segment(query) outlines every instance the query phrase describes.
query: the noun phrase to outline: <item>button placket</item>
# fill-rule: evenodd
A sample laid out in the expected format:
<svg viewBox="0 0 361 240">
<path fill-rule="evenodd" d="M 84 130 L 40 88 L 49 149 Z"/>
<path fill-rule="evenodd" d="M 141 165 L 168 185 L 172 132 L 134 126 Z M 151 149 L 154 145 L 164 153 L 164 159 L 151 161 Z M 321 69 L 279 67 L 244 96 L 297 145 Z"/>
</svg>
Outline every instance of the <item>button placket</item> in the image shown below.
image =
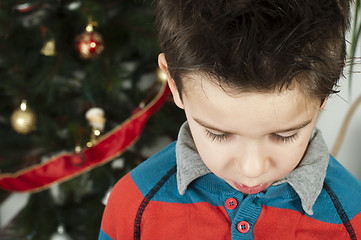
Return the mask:
<svg viewBox="0 0 361 240">
<path fill-rule="evenodd" d="M 221 200 L 223 203 L 224 208 L 226 211 L 229 218 L 231 222 L 235 222 L 235 218 L 238 213 L 240 207 L 243 200 L 243 195 L 240 193 L 235 192 L 234 194 L 229 194 L 223 195 Z"/>
<path fill-rule="evenodd" d="M 243 202 L 238 202 L 237 210 L 228 210 L 226 211 L 233 212 L 236 214 L 232 220 L 232 239 L 253 239 L 253 229 L 262 209 L 262 205 L 261 202 L 256 200 L 259 197 L 252 195 L 248 195 L 241 201 Z"/>
</svg>

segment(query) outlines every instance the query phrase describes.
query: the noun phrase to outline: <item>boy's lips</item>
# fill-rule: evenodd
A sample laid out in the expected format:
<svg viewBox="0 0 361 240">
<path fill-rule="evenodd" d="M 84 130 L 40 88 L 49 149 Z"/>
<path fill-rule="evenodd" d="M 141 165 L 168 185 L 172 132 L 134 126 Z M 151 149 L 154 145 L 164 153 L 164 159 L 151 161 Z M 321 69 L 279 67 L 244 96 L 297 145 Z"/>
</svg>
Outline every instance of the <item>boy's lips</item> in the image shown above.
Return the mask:
<svg viewBox="0 0 361 240">
<path fill-rule="evenodd" d="M 256 186 L 250 187 L 247 186 L 239 183 L 234 183 L 235 187 L 240 191 L 246 194 L 255 194 L 260 192 L 267 188 L 269 186 L 266 184 L 261 184 Z"/>
</svg>

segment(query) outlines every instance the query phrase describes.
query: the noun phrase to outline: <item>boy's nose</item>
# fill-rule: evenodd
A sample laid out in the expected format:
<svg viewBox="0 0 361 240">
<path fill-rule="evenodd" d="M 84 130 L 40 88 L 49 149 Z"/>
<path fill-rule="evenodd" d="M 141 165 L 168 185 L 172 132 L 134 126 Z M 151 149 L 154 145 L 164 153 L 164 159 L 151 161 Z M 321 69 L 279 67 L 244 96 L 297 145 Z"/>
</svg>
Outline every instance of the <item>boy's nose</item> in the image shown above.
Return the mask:
<svg viewBox="0 0 361 240">
<path fill-rule="evenodd" d="M 247 146 L 243 146 L 239 156 L 237 159 L 237 164 L 239 169 L 245 177 L 252 178 L 256 178 L 260 176 L 266 172 L 270 164 L 269 159 L 267 156 L 262 150 L 261 145 L 260 147 L 258 143 L 254 143 L 250 144 L 247 144 Z"/>
</svg>

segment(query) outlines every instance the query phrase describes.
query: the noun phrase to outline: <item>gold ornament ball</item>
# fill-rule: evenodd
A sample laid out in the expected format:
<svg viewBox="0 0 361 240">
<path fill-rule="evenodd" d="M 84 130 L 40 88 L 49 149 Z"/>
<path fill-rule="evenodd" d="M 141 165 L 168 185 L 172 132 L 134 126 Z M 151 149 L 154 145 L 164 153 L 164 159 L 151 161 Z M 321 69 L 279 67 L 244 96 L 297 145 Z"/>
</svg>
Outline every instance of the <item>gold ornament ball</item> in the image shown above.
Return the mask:
<svg viewBox="0 0 361 240">
<path fill-rule="evenodd" d="M 23 110 L 19 108 L 15 110 L 11 116 L 11 124 L 14 130 L 19 133 L 22 134 L 27 134 L 35 130 L 36 128 L 37 119 L 36 115 L 32 109 L 27 108 Z"/>
</svg>

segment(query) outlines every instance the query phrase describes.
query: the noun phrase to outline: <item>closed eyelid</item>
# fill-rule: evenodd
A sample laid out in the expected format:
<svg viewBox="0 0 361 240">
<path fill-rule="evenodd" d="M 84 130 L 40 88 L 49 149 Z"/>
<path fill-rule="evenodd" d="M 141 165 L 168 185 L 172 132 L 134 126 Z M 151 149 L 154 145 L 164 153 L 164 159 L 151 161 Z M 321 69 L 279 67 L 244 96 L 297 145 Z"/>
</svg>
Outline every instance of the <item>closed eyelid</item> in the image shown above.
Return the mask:
<svg viewBox="0 0 361 240">
<path fill-rule="evenodd" d="M 206 128 L 205 126 L 205 129 L 206 131 L 215 135 L 228 135 L 231 133 L 220 131 L 221 130 L 217 130 L 210 128 Z"/>
<path fill-rule="evenodd" d="M 303 122 L 293 127 L 291 127 L 283 129 L 279 129 L 270 133 L 270 135 L 276 135 L 282 137 L 290 137 L 296 134 L 302 129 L 307 126 L 311 123 L 313 119 L 309 119 L 309 120 Z M 232 132 L 226 131 L 213 126 L 199 119 L 194 117 L 193 120 L 212 134 L 217 135 L 225 135 L 229 136 L 234 134 Z"/>
<path fill-rule="evenodd" d="M 288 137 L 296 134 L 299 130 L 300 129 L 286 132 L 273 133 L 275 134 L 283 137 Z"/>
<path fill-rule="evenodd" d="M 222 142 L 228 138 L 228 134 L 217 134 L 212 132 L 205 128 L 206 129 L 204 129 L 207 136 L 213 141 L 215 141 Z"/>
<path fill-rule="evenodd" d="M 196 122 L 203 127 L 212 133 L 219 135 L 226 135 L 231 133 L 214 127 L 196 118 L 193 118 L 195 122 Z"/>
<path fill-rule="evenodd" d="M 275 134 L 271 135 L 271 139 L 276 141 L 277 142 L 286 143 L 290 143 L 296 140 L 299 136 L 298 132 L 297 132 L 293 134 L 288 136 L 283 136 Z"/>
</svg>

